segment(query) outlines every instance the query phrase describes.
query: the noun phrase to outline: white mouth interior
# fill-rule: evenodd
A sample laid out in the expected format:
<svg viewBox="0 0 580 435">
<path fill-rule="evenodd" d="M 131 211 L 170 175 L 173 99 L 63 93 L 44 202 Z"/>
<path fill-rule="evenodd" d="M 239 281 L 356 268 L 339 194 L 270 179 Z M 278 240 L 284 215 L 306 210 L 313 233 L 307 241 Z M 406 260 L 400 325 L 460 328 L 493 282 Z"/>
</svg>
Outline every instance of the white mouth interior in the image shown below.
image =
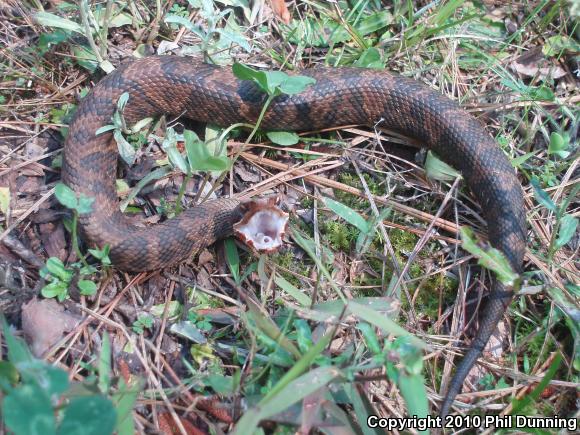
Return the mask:
<svg viewBox="0 0 580 435">
<path fill-rule="evenodd" d="M 237 235 L 249 245 L 259 251 L 270 251 L 279 248 L 283 243 L 282 239 L 288 219 L 288 215 L 267 209 L 258 211 L 251 216 L 246 223 L 236 225 L 235 230 Z"/>
</svg>

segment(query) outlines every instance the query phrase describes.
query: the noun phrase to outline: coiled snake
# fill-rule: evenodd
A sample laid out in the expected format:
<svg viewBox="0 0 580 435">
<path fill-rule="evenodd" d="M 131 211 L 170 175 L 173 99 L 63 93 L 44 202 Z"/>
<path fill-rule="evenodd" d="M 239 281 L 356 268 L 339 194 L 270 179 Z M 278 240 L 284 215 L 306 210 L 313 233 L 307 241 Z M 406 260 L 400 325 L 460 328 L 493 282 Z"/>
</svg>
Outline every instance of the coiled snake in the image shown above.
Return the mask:
<svg viewBox="0 0 580 435">
<path fill-rule="evenodd" d="M 184 115 L 194 120 L 222 125 L 256 121 L 265 101 L 265 95 L 251 82 L 237 80 L 230 70 L 204 64 L 194 64 L 190 59 L 171 56 L 146 58 L 125 64 L 101 81 L 79 105 L 65 142 L 62 177 L 64 182 L 75 191 L 96 199 L 91 213 L 79 216 L 85 238 L 92 244 L 101 247 L 108 243 L 113 264 L 122 270 L 141 271 L 161 268 L 180 262 L 197 250 L 232 232 L 232 225 L 241 218 L 240 202 L 232 198 L 208 201 L 164 222 L 145 228 L 132 225 L 120 211 L 115 186 L 118 153 L 110 132 L 96 135 L 99 128 L 110 123 L 119 97 L 126 91 L 131 96 L 123 114 L 129 123 L 151 116 L 162 114 Z M 316 83 L 301 94 L 277 97 L 267 111 L 261 127 L 270 130 L 313 130 L 352 124 L 381 125 L 415 137 L 460 171 L 480 205 L 487 222 L 490 243 L 506 256 L 514 269 L 520 272 L 525 248 L 525 219 L 522 190 L 509 161 L 480 123 L 450 100 L 416 81 L 383 71 L 347 68 L 318 68 L 300 72 L 316 79 Z M 446 415 L 467 374 L 477 359 L 513 297 L 513 290 L 495 281 L 475 337 L 451 382 L 440 413 Z"/>
</svg>

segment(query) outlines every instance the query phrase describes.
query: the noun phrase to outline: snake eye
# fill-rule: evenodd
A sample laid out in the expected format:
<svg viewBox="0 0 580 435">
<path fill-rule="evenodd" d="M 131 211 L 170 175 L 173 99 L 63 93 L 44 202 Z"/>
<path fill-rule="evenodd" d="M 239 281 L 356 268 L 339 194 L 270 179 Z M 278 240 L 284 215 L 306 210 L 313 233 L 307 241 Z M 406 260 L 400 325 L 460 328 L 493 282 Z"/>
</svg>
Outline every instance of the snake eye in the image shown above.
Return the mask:
<svg viewBox="0 0 580 435">
<path fill-rule="evenodd" d="M 234 234 L 242 241 L 252 248 L 259 252 L 273 252 L 282 246 L 289 215 L 276 206 L 276 202 L 271 199 L 264 200 L 256 200 L 243 204 L 246 212 L 241 221 L 234 225 Z"/>
</svg>

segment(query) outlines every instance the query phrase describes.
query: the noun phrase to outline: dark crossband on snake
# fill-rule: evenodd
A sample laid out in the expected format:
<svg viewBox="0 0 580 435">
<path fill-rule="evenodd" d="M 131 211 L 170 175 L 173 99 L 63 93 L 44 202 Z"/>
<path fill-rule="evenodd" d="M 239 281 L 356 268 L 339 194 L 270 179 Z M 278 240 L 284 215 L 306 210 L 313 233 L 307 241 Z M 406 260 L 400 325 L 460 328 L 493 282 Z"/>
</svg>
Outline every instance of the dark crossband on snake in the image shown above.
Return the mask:
<svg viewBox="0 0 580 435">
<path fill-rule="evenodd" d="M 110 123 L 120 96 L 127 91 L 130 98 L 123 114 L 128 123 L 161 114 L 183 115 L 193 120 L 227 126 L 237 123 L 255 123 L 267 97 L 252 82 L 238 80 L 229 68 L 222 68 L 174 56 L 147 57 L 124 64 L 97 84 L 80 104 L 71 124 L 64 148 L 62 180 L 76 192 L 95 199 L 92 212 L 79 216 L 84 239 L 92 246 L 110 245 L 110 259 L 119 270 L 144 271 L 162 268 L 179 263 L 196 251 L 233 232 L 235 224 L 242 218 L 244 205 L 232 197 L 205 202 L 183 212 L 176 217 L 145 228 L 132 225 L 120 210 L 115 187 L 118 152 L 111 133 L 95 134 L 99 128 Z M 383 71 L 357 68 L 315 68 L 299 72 L 314 78 L 317 82 L 298 95 L 282 95 L 275 98 L 265 115 L 261 127 L 267 130 L 310 131 L 355 124 L 372 126 L 377 124 L 415 138 L 434 151 L 447 163 L 459 170 L 480 206 L 487 223 L 490 244 L 504 254 L 516 272 L 521 272 L 526 239 L 523 194 L 513 167 L 481 123 L 448 98 L 414 80 Z M 458 366 L 442 403 L 440 413 L 446 416 L 470 369 L 475 363 L 513 297 L 513 291 L 496 280 L 485 304 L 476 335 Z"/>
</svg>

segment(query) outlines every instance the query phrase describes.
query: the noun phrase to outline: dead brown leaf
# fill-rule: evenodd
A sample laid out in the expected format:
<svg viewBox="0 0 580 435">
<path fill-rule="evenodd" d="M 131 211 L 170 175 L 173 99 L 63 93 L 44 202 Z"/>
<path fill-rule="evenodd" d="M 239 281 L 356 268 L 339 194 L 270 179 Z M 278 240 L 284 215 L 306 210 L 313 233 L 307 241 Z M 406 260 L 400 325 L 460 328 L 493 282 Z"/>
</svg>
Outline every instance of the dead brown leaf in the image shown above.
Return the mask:
<svg viewBox="0 0 580 435">
<path fill-rule="evenodd" d="M 66 242 L 64 228 L 62 222 L 49 222 L 51 223 L 41 224 L 39 226 L 40 237 L 46 252 L 49 257 L 56 257 L 63 261 L 65 261 L 67 257 Z"/>
<path fill-rule="evenodd" d="M 198 261 L 198 266 L 203 266 L 214 261 L 214 256 L 209 250 L 205 249 L 199 254 Z"/>
<path fill-rule="evenodd" d="M 537 77 L 540 79 L 544 79 L 549 78 L 558 79 L 563 77 L 568 73 L 558 65 L 553 65 L 539 66 L 542 64 L 521 64 L 514 61 L 510 65 L 512 69 L 521 75 L 527 77 Z M 544 62 L 545 65 L 547 62 Z"/>
<path fill-rule="evenodd" d="M 260 175 L 257 173 L 253 172 L 247 168 L 243 165 L 237 165 L 234 170 L 236 174 L 237 175 L 243 180 L 241 181 L 247 182 L 256 183 L 260 181 Z"/>
<path fill-rule="evenodd" d="M 547 78 L 558 79 L 566 75 L 566 71 L 556 63 L 544 57 L 541 49 L 534 49 L 536 50 L 531 50 L 520 56 L 510 64 L 510 68 L 521 76 L 531 78 L 537 78 L 542 80 Z"/>
<path fill-rule="evenodd" d="M 291 19 L 290 13 L 284 1 L 285 0 L 271 0 L 272 9 L 275 15 L 279 17 L 285 24 L 289 24 L 290 22 L 290 17 Z"/>
<path fill-rule="evenodd" d="M 163 413 L 159 415 L 159 430 L 161 434 L 166 435 L 180 434 L 181 432 L 175 421 L 172 416 L 168 413 Z M 196 427 L 188 420 L 182 417 L 178 417 L 180 422 L 188 435 L 206 435 L 206 432 Z"/>
<path fill-rule="evenodd" d="M 63 334 L 69 332 L 75 328 L 81 320 L 79 317 L 68 312 L 53 299 L 44 299 L 40 300 L 35 298 L 22 307 L 22 328 L 26 336 L 30 341 L 33 354 L 38 357 L 42 356 L 45 352 L 59 341 L 63 336 Z"/>
</svg>

